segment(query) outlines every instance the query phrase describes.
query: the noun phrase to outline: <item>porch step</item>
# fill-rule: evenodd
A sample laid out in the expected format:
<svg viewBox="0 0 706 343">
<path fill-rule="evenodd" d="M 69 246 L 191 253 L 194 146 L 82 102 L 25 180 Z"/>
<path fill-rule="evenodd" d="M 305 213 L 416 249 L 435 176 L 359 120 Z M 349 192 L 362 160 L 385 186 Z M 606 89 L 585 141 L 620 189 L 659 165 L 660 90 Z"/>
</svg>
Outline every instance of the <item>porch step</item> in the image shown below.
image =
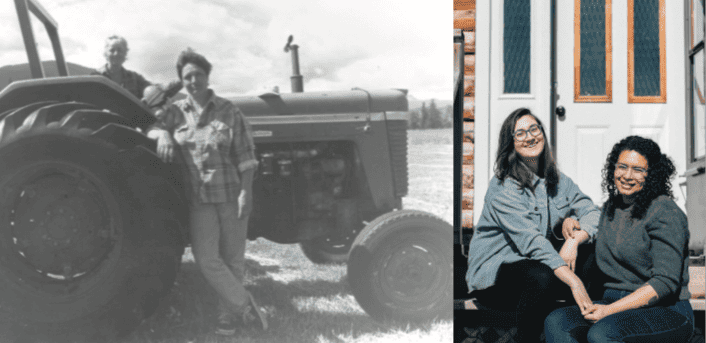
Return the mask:
<svg viewBox="0 0 706 343">
<path fill-rule="evenodd" d="M 689 266 L 689 290 L 693 298 L 699 298 L 703 299 L 706 295 L 704 275 L 706 267 L 702 266 Z"/>
<path fill-rule="evenodd" d="M 691 294 L 690 302 L 692 307 L 695 311 L 706 311 L 706 304 L 705 293 L 706 291 L 704 277 L 706 267 L 702 266 L 689 266 L 689 290 Z"/>
</svg>

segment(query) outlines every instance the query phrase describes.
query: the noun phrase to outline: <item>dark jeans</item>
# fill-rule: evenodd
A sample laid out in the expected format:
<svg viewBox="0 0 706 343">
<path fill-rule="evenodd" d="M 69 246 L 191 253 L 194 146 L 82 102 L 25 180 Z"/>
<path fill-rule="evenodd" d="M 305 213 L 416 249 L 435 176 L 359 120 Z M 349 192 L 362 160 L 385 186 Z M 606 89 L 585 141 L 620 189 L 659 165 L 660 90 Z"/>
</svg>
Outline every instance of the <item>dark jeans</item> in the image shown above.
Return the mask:
<svg viewBox="0 0 706 343">
<path fill-rule="evenodd" d="M 545 321 L 546 343 L 557 342 L 565 343 L 576 342 L 605 343 L 622 342 L 662 342 L 679 343 L 688 341 L 694 330 L 694 318 L 693 311 L 688 300 L 682 300 L 670 306 L 656 306 L 624 311 L 606 317 L 593 324 L 584 319 L 578 306 L 571 306 L 558 309 L 552 312 Z M 633 292 L 611 289 L 606 289 L 602 300 L 595 303 L 609 304 L 628 295 Z"/>
<path fill-rule="evenodd" d="M 472 294 L 482 306 L 499 311 L 514 311 L 516 316 L 517 331 L 516 340 L 520 342 L 539 342 L 545 317 L 557 306 L 556 300 L 566 300 L 568 304 L 576 304 L 569 287 L 559 280 L 554 274 L 553 270 L 543 263 L 533 260 L 522 260 L 514 263 L 502 264 L 498 272 L 495 284 L 487 289 L 474 291 Z M 598 269 L 595 265 L 595 246 L 591 244 L 584 244 L 579 246 L 575 272 L 584 283 L 593 299 L 597 299 L 602 292 L 602 281 Z M 560 242 L 554 245 L 560 247 Z"/>
</svg>

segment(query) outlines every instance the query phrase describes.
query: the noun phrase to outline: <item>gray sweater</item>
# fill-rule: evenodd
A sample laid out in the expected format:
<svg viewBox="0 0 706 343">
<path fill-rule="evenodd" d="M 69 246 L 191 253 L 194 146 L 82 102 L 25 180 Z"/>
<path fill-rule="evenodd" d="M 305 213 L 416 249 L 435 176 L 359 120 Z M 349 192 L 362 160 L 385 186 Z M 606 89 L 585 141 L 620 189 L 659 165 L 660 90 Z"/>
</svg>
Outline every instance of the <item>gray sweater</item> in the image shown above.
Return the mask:
<svg viewBox="0 0 706 343">
<path fill-rule="evenodd" d="M 661 300 L 667 297 L 671 299 L 687 300 L 691 297 L 688 288 L 689 277 L 688 270 L 688 249 L 689 233 L 686 215 L 669 197 L 662 195 L 653 200 L 644 217 L 638 220 L 630 217 L 631 206 L 626 208 L 616 208 L 613 220 L 609 220 L 604 207 L 598 227 L 596 242 L 597 265 L 609 279 L 604 286 L 615 289 L 633 291 L 647 283 L 653 287 Z"/>
</svg>

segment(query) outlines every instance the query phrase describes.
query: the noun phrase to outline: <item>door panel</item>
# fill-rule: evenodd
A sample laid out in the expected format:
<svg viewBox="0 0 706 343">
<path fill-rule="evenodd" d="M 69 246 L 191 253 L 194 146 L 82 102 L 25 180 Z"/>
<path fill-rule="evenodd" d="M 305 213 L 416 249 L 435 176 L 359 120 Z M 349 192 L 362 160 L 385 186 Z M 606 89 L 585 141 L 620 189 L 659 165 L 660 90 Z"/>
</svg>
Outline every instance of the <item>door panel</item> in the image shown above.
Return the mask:
<svg viewBox="0 0 706 343">
<path fill-rule="evenodd" d="M 683 113 L 683 93 L 673 88 L 666 93 L 672 97 L 665 103 L 628 103 L 628 9 L 626 1 L 609 0 L 604 3 L 608 11 L 603 21 L 596 19 L 596 23 L 587 22 L 596 16 L 580 16 L 580 1 L 557 1 L 557 106 L 565 107 L 565 116 L 557 118 L 556 132 L 557 140 L 557 159 L 560 169 L 567 175 L 599 206 L 607 199 L 601 188 L 602 176 L 601 172 L 607 157 L 614 144 L 630 135 L 638 135 L 654 139 L 666 154 L 672 157 L 679 172 L 683 171 L 683 138 L 683 123 L 674 116 Z M 598 59 L 585 59 L 586 48 L 608 55 L 607 67 L 585 69 L 606 71 L 606 94 L 592 94 L 584 90 L 579 92 L 580 84 L 580 63 L 596 63 Z M 610 23 L 605 30 L 608 46 L 592 49 L 596 45 L 605 44 L 605 40 L 595 39 L 596 34 L 581 33 L 581 27 L 596 31 L 596 25 L 605 25 L 606 20 Z M 667 77 L 673 76 L 674 84 L 679 85 L 680 63 L 672 63 L 666 73 Z M 680 34 L 667 35 L 667 43 L 676 46 L 684 40 Z M 676 180 L 673 186 L 678 203 L 683 208 L 684 200 L 678 190 L 678 185 Z M 582 37 L 593 37 L 589 43 L 583 42 L 584 55 L 579 44 Z M 668 23 L 675 13 L 668 11 Z"/>
<path fill-rule="evenodd" d="M 598 162 L 606 158 L 605 151 L 610 148 L 607 143 L 609 136 L 609 126 L 595 127 L 576 127 L 576 156 L 575 160 L 576 166 L 576 172 L 568 174 L 575 182 L 579 182 L 579 186 L 595 203 L 600 197 L 601 171 L 602 164 Z M 567 173 L 566 169 L 562 164 L 562 168 Z"/>
<path fill-rule="evenodd" d="M 609 28 L 605 29 L 605 37 L 602 41 L 594 38 L 589 45 L 584 41 L 583 56 L 594 45 L 601 45 L 600 50 L 612 57 L 604 68 L 585 68 L 584 70 L 600 70 L 607 73 L 605 87 L 591 87 L 603 89 L 607 92 L 612 89 L 612 94 L 591 94 L 587 96 L 586 92 L 580 92 L 580 68 L 581 58 L 580 39 L 588 37 L 576 28 L 577 22 L 575 16 L 579 15 L 580 3 L 572 1 L 557 1 L 557 80 L 557 106 L 565 107 L 565 116 L 557 118 L 557 159 L 560 169 L 574 181 L 596 204 L 600 205 L 604 201 L 601 186 L 601 171 L 607 155 L 615 142 L 629 134 L 631 113 L 626 101 L 616 101 L 626 92 L 622 91 L 627 85 L 625 77 L 612 77 L 626 73 L 626 63 L 620 63 L 615 56 L 626 56 L 627 52 L 625 45 L 610 44 L 606 49 L 606 38 L 609 42 L 618 41 L 625 36 L 626 28 L 624 21 L 616 20 L 626 8 L 618 9 L 607 3 L 609 13 L 606 18 L 595 23 L 586 23 L 587 17 L 580 18 L 584 28 L 589 27 L 595 29 L 598 24 L 605 25 L 605 20 L 611 21 Z M 614 28 L 617 22 L 625 28 L 618 32 Z M 588 63 L 585 57 L 582 63 Z"/>
</svg>

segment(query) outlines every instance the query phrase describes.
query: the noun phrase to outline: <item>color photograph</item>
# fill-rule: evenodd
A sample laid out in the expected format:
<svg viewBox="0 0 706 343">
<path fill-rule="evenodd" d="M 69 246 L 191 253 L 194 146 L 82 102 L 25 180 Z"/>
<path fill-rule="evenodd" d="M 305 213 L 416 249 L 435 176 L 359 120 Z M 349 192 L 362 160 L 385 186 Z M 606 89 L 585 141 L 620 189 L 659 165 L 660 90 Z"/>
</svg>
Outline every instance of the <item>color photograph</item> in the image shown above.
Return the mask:
<svg viewBox="0 0 706 343">
<path fill-rule="evenodd" d="M 629 0 L 625 1 L 600 0 L 550 1 L 520 0 L 454 1 L 454 105 L 456 118 L 463 118 L 459 225 L 454 232 L 454 342 L 704 342 L 704 245 L 706 241 L 706 116 L 704 96 L 704 1 Z"/>
</svg>

